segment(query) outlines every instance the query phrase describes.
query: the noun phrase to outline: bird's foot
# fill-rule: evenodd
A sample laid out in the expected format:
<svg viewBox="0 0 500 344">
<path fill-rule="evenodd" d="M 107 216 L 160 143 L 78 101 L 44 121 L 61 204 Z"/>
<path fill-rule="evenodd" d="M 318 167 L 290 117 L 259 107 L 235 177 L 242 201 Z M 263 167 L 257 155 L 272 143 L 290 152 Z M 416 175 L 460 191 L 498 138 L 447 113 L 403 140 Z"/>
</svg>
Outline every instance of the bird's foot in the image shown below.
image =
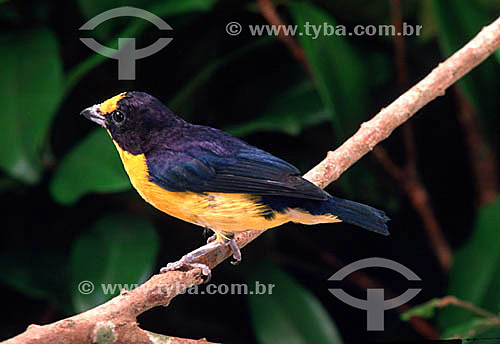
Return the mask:
<svg viewBox="0 0 500 344">
<path fill-rule="evenodd" d="M 178 261 L 169 263 L 164 267 L 160 269 L 160 273 L 165 273 L 169 271 L 177 270 L 185 266 L 193 268 L 199 268 L 207 282 L 211 277 L 211 269 L 205 264 L 196 262 L 196 259 L 218 248 L 224 244 L 214 241 L 216 242 L 211 242 L 185 255 Z"/>
<path fill-rule="evenodd" d="M 235 241 L 232 237 L 225 237 L 221 236 L 222 239 L 224 244 L 229 246 L 231 248 L 233 255 L 233 262 L 232 260 L 230 264 L 237 265 L 241 262 L 242 258 L 241 252 Z M 218 239 L 217 234 L 214 234 L 207 239 L 207 244 L 214 242 Z"/>
<path fill-rule="evenodd" d="M 217 234 L 214 234 L 208 238 L 206 242 L 208 244 L 217 240 Z"/>
<path fill-rule="evenodd" d="M 226 245 L 230 247 L 233 254 L 233 260 L 230 264 L 236 265 L 240 263 L 242 259 L 241 252 L 234 239 L 227 239 L 222 242 L 218 241 L 216 234 L 208 239 L 207 244 L 185 255 L 178 261 L 169 263 L 164 267 L 160 269 L 160 273 L 164 273 L 180 269 L 186 266 L 192 268 L 199 268 L 201 271 L 207 282 L 211 279 L 211 269 L 205 264 L 196 262 L 197 259 L 206 254 L 217 249 L 222 246 Z"/>
<path fill-rule="evenodd" d="M 208 280 L 211 278 L 211 270 L 207 265 L 200 263 L 193 262 L 188 256 L 183 256 L 181 259 L 175 262 L 168 263 L 165 267 L 160 268 L 160 273 L 165 273 L 169 271 L 172 271 L 177 270 L 185 266 L 187 266 L 193 268 L 199 268 L 201 271 L 203 276 Z"/>
<path fill-rule="evenodd" d="M 223 237 L 221 236 L 222 239 L 224 244 L 230 247 L 233 254 L 233 262 L 232 260 L 230 264 L 237 265 L 241 262 L 242 258 L 241 252 L 235 241 L 233 237 Z M 207 244 L 214 242 L 218 239 L 216 234 L 214 234 L 207 239 Z"/>
</svg>

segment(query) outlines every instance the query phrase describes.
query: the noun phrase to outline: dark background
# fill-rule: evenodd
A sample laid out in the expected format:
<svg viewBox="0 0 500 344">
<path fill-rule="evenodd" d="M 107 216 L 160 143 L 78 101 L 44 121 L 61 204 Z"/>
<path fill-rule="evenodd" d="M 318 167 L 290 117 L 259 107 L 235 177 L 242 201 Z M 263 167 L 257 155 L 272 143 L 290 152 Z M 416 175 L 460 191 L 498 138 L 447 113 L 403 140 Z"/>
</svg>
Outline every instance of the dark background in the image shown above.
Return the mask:
<svg viewBox="0 0 500 344">
<path fill-rule="evenodd" d="M 105 302 L 110 296 L 99 292 L 100 283 L 141 283 L 167 263 L 204 243 L 203 230 L 152 209 L 132 190 L 113 146 L 103 130 L 79 115 L 80 110 L 129 89 L 153 94 L 190 122 L 226 129 L 265 150 L 296 165 L 302 171 L 307 172 L 366 121 L 469 40 L 499 14 L 500 1 L 402 1 L 399 9 L 397 1 L 275 1 L 279 15 L 285 23 L 339 24 L 351 31 L 355 26 L 397 23 L 394 15 L 400 13 L 407 24 L 424 26 L 420 36 L 403 36 L 403 64 L 398 67 L 393 36 L 294 37 L 304 53 L 310 73 L 277 37 L 252 37 L 247 26 L 267 23 L 258 4 L 252 1 L 195 0 L 37 2 L 0 0 L 1 113 L 0 118 L 0 202 L 4 219 L 0 236 L 0 288 L 3 301 L 0 340 L 20 333 L 30 324 L 47 324 Z M 384 269 L 362 271 L 397 296 L 411 287 L 423 289 L 409 306 L 451 294 L 498 314 L 500 261 L 499 244 L 500 204 L 495 202 L 498 179 L 496 172 L 498 135 L 499 51 L 454 88 L 416 113 L 407 131 L 398 128 L 381 146 L 398 167 L 414 161 L 418 178 L 408 173 L 402 180 L 394 179 L 388 167 L 370 153 L 326 189 L 333 194 L 384 209 L 391 218 L 389 238 L 345 224 L 307 226 L 288 224 L 268 232 L 243 250 L 243 261 L 237 268 L 226 262 L 215 269 L 211 283 L 276 283 L 273 295 L 180 295 L 166 308 L 156 308 L 139 316 L 140 327 L 157 333 L 231 343 L 317 343 L 335 341 L 331 331 L 337 331 L 345 343 L 370 340 L 419 339 L 429 335 L 390 310 L 385 313 L 385 331 L 366 332 L 366 312 L 346 305 L 329 293 L 328 288 L 339 287 L 358 298 L 366 298 L 366 287 L 359 275 L 337 284 L 326 280 L 343 265 L 368 257 L 385 257 L 404 264 L 422 278 L 422 282 L 410 282 L 395 272 Z M 118 37 L 136 37 L 138 47 L 147 46 L 166 34 L 140 19 L 120 18 L 102 24 L 92 33 L 77 31 L 83 23 L 105 10 L 126 5 L 144 8 L 162 17 L 174 29 L 165 33 L 174 41 L 155 55 L 136 61 L 136 81 L 118 81 L 116 61 L 96 55 L 78 39 L 89 35 L 105 45 L 116 47 Z M 489 337 L 499 334 L 497 329 L 479 327 L 475 314 L 454 308 L 427 321 L 445 337 L 466 333 Z M 429 219 L 435 219 L 455 257 L 450 270 L 439 261 L 428 232 Z M 89 297 L 78 292 L 77 285 L 85 279 L 94 283 L 97 289 Z M 242 35 L 228 36 L 224 27 L 235 20 L 243 26 Z M 427 214 L 412 197 L 422 188 L 427 196 Z M 415 157 L 408 148 L 406 139 L 415 144 Z M 407 187 L 417 180 L 419 189 Z"/>
</svg>

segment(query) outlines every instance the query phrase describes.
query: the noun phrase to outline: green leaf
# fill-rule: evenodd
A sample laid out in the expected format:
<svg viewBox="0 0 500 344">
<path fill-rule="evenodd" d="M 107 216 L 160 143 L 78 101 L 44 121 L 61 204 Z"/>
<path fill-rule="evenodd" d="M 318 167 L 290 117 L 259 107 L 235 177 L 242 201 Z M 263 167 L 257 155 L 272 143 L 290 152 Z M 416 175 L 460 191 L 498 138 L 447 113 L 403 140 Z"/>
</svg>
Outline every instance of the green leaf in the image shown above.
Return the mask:
<svg viewBox="0 0 500 344">
<path fill-rule="evenodd" d="M 487 330 L 495 326 L 491 319 L 479 318 L 473 318 L 473 319 L 452 327 L 446 329 L 442 334 L 442 338 L 472 338 L 484 333 Z"/>
<path fill-rule="evenodd" d="M 0 102 L 2 106 L 2 114 L 0 118 L 0 126 L 2 130 L 0 137 L 0 167 L 9 174 L 27 183 L 35 183 L 39 181 L 42 169 L 40 158 L 40 152 L 46 140 L 50 125 L 59 104 L 63 88 L 62 68 L 58 43 L 53 33 L 45 28 L 40 30 L 23 33 L 11 33 L 0 36 L 0 63 L 2 67 L 2 76 L 0 80 Z"/>
<path fill-rule="evenodd" d="M 271 104 L 267 110 L 258 118 L 226 129 L 234 135 L 240 136 L 244 136 L 257 131 L 270 131 L 283 132 L 290 135 L 298 135 L 304 128 L 309 127 L 330 119 L 329 113 L 324 110 L 321 100 L 309 80 L 293 87 L 283 94 Z"/>
<path fill-rule="evenodd" d="M 424 318 L 432 318 L 435 314 L 436 308 L 440 308 L 440 303 L 441 299 L 437 298 L 434 298 L 422 304 L 416 306 L 410 309 L 404 313 L 400 316 L 401 320 L 407 321 L 414 316 Z"/>
<path fill-rule="evenodd" d="M 82 235 L 77 239 L 72 249 L 70 261 L 71 271 L 71 290 L 72 300 L 75 312 L 81 312 L 100 304 L 120 293 L 120 288 L 116 286 L 120 283 L 122 288 L 132 288 L 146 280 L 150 275 L 154 266 L 159 247 L 157 234 L 152 224 L 143 218 L 126 214 L 117 214 L 103 218 L 97 222 L 89 232 Z M 91 291 L 89 282 L 93 285 L 93 291 Z M 102 287 L 116 288 L 106 290 Z"/>
<path fill-rule="evenodd" d="M 276 344 L 283 343 L 290 344 L 313 343 L 317 344 L 326 343 L 341 344 L 342 340 L 334 323 L 317 298 L 281 270 L 268 263 L 257 267 L 250 275 L 252 287 L 248 298 L 254 330 L 260 344 Z"/>
<path fill-rule="evenodd" d="M 452 295 L 495 313 L 500 312 L 500 293 L 498 293 L 500 264 L 500 236 L 498 230 L 500 226 L 500 198 L 495 203 L 481 208 L 478 213 L 473 234 L 464 246 L 455 253 L 454 263 L 450 272 L 450 279 L 447 294 Z M 470 311 L 455 308 L 451 309 L 446 308 L 440 311 L 438 320 L 442 330 L 446 329 L 451 326 L 466 322 L 472 318 Z"/>
<path fill-rule="evenodd" d="M 61 203 L 68 205 L 75 203 L 79 198 L 88 193 L 96 192 L 103 193 L 123 191 L 130 188 L 130 183 L 114 146 L 105 130 L 99 128 L 95 130 L 81 142 L 69 153 L 65 156 L 52 179 L 50 185 L 50 191 L 55 200 Z"/>
<path fill-rule="evenodd" d="M 366 117 L 367 83 L 365 77 L 365 66 L 357 53 L 342 36 L 324 34 L 325 27 L 336 27 L 336 22 L 329 14 L 308 2 L 298 1 L 292 1 L 287 4 L 292 17 L 299 28 L 299 41 L 305 52 L 308 61 L 311 67 L 315 83 L 326 110 L 331 114 L 338 144 L 354 133 Z M 315 39 L 312 27 L 321 28 L 321 32 Z M 307 25 L 310 29 L 305 31 Z"/>
<path fill-rule="evenodd" d="M 449 56 L 462 47 L 476 35 L 483 27 L 491 22 L 494 18 L 486 14 L 477 2 L 467 0 L 445 1 L 439 1 L 435 0 L 433 3 L 436 21 L 437 21 L 441 48 L 446 56 Z M 458 82 L 469 100 L 474 104 L 491 137 L 497 133 L 493 131 L 498 125 L 497 114 L 500 103 L 498 95 L 498 89 L 500 89 L 500 82 L 497 77 L 500 72 L 500 66 L 494 59 L 494 57 L 490 57 L 460 80 Z"/>
</svg>

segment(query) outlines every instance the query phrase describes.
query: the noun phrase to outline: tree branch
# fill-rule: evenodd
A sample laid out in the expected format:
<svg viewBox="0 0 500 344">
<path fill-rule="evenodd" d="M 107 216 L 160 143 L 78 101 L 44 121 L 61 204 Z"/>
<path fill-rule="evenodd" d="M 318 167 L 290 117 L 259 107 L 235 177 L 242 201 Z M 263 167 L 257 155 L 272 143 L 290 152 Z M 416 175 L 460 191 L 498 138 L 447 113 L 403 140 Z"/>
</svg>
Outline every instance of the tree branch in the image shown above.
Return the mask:
<svg viewBox="0 0 500 344">
<path fill-rule="evenodd" d="M 156 336 L 139 328 L 136 319 L 138 315 L 156 306 L 167 305 L 177 295 L 190 286 L 203 283 L 199 269 L 185 271 L 173 271 L 160 275 L 156 275 L 139 287 L 131 291 L 125 292 L 102 305 L 85 312 L 52 324 L 42 326 L 32 325 L 23 333 L 3 343 L 9 344 L 18 343 L 110 343 L 162 343 Z M 329 152 L 327 158 L 306 174 L 304 177 L 323 188 L 336 179 L 347 169 L 372 149 L 376 144 L 385 139 L 399 126 L 406 121 L 426 104 L 444 93 L 447 88 L 494 52 L 500 45 L 500 17 L 495 22 L 484 28 L 474 39 L 436 68 L 426 77 L 386 108 L 382 109 L 373 119 L 362 124 L 357 132 L 335 151 Z M 228 246 L 202 257 L 199 261 L 213 268 L 232 254 Z M 257 238 L 262 232 L 250 231 L 236 235 L 237 244 L 242 247 Z M 187 339 L 174 339 L 170 342 L 187 343 Z"/>
</svg>

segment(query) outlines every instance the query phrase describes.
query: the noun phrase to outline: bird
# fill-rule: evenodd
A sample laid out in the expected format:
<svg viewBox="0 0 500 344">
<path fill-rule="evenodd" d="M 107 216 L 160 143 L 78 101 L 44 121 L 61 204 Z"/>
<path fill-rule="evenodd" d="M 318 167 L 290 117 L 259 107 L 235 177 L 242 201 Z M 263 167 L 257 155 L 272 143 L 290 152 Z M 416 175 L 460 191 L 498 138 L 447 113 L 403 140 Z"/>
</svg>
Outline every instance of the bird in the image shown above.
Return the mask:
<svg viewBox="0 0 500 344">
<path fill-rule="evenodd" d="M 81 115 L 105 128 L 109 134 L 117 150 L 132 185 L 144 200 L 162 212 L 214 232 L 206 244 L 162 268 L 161 273 L 186 267 L 200 268 L 203 275 L 210 277 L 211 273 L 209 266 L 197 262 L 198 258 L 224 245 L 231 247 L 234 265 L 241 261 L 241 252 L 234 239 L 235 233 L 251 230 L 266 230 L 290 222 L 311 225 L 322 223 L 346 222 L 383 235 L 389 235 L 387 223 L 389 219 L 384 212 L 370 206 L 333 196 L 302 177 L 300 172 L 295 166 L 228 133 L 211 127 L 189 123 L 176 115 L 158 99 L 144 92 L 126 91 L 81 111 Z"/>
</svg>

